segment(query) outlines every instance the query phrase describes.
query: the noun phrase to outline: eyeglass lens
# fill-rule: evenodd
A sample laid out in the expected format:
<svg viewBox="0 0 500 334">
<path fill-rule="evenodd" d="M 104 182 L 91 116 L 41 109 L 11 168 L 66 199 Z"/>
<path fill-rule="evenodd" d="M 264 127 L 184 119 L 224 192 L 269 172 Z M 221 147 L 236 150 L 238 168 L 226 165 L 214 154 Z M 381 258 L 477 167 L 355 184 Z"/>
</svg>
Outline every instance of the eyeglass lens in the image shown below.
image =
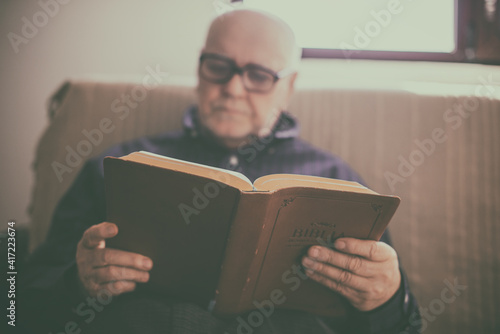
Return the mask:
<svg viewBox="0 0 500 334">
<path fill-rule="evenodd" d="M 221 84 L 228 82 L 238 70 L 232 62 L 228 60 L 207 57 L 202 60 L 201 69 L 201 75 L 206 80 Z M 272 74 L 258 68 L 254 68 L 250 66 L 246 66 L 242 72 L 243 82 L 246 89 L 256 91 L 265 91 L 270 89 L 274 83 L 274 78 Z"/>
</svg>

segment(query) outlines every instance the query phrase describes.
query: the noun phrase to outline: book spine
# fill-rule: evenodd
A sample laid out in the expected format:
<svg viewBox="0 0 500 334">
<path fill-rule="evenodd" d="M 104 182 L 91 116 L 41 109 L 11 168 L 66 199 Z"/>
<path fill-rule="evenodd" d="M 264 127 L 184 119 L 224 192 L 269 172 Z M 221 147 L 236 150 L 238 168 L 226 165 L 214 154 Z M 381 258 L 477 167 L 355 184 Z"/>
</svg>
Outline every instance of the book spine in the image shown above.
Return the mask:
<svg viewBox="0 0 500 334">
<path fill-rule="evenodd" d="M 225 314 L 233 314 L 243 311 L 241 304 L 241 298 L 252 291 L 247 291 L 251 278 L 250 271 L 255 258 L 262 232 L 265 227 L 265 220 L 271 196 L 269 193 L 251 192 L 242 192 L 238 208 L 233 221 L 229 235 L 216 294 L 214 313 L 222 315 Z"/>
</svg>

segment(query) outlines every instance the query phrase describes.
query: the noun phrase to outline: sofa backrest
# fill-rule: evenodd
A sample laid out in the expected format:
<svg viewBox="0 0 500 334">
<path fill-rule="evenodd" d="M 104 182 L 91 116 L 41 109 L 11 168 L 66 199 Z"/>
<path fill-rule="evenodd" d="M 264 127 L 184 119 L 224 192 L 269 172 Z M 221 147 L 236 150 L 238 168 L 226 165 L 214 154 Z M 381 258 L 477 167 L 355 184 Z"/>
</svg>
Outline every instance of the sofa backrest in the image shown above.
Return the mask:
<svg viewBox="0 0 500 334">
<path fill-rule="evenodd" d="M 402 198 L 402 203 L 390 226 L 394 242 L 421 306 L 429 310 L 430 316 L 424 321 L 429 333 L 453 333 L 499 329 L 500 291 L 496 285 L 500 278 L 500 96 L 482 94 L 488 90 L 472 90 L 456 95 L 452 88 L 441 87 L 438 94 L 431 89 L 410 91 L 401 89 L 385 90 L 299 89 L 293 97 L 290 110 L 300 120 L 302 137 L 317 146 L 339 155 L 359 172 L 371 188 L 380 193 L 395 194 Z M 147 89 L 140 84 L 90 81 L 68 81 L 54 95 L 49 110 L 50 124 L 41 139 L 37 149 L 34 168 L 36 181 L 30 208 L 32 249 L 44 239 L 55 207 L 78 173 L 86 159 L 99 154 L 114 144 L 137 137 L 180 128 L 182 112 L 190 104 L 195 102 L 194 87 L 187 85 L 165 85 Z M 450 289 L 455 284 L 468 286 L 465 290 Z"/>
</svg>

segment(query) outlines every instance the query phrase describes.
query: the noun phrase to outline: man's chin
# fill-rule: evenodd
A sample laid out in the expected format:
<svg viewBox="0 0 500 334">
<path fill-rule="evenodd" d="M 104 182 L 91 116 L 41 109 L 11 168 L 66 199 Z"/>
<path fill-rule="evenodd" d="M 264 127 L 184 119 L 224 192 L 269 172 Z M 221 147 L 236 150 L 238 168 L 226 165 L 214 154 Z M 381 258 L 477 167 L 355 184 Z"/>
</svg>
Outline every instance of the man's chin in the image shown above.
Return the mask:
<svg viewBox="0 0 500 334">
<path fill-rule="evenodd" d="M 251 134 L 247 133 L 245 134 L 225 134 L 215 135 L 215 138 L 219 141 L 227 143 L 234 143 L 230 146 L 233 146 L 238 145 L 247 141 Z"/>
<path fill-rule="evenodd" d="M 251 135 L 252 131 L 251 127 L 247 126 L 243 126 L 240 124 L 230 123 L 232 124 L 217 124 L 209 127 L 209 131 L 216 137 L 221 138 L 238 140 L 239 139 L 243 139 Z"/>
<path fill-rule="evenodd" d="M 212 136 L 215 140 L 228 147 L 233 148 L 237 147 L 247 142 L 252 135 L 251 131 L 235 131 L 235 129 L 228 130 L 224 131 L 216 129 L 210 131 Z"/>
</svg>

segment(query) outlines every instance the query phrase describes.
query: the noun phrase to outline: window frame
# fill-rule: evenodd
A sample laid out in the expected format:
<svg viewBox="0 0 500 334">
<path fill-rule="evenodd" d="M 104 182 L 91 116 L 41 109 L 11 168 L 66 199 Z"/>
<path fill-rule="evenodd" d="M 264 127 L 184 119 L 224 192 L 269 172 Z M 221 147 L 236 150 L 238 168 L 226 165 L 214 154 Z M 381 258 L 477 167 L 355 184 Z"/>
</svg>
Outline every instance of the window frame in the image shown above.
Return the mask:
<svg viewBox="0 0 500 334">
<path fill-rule="evenodd" d="M 310 58 L 353 59 L 386 60 L 428 61 L 449 62 L 477 62 L 484 63 L 484 61 L 478 60 L 471 56 L 467 49 L 471 48 L 474 50 L 476 35 L 475 37 L 473 14 L 478 5 L 475 1 L 485 1 L 483 0 L 455 0 L 454 24 L 455 32 L 455 50 L 449 53 L 433 52 L 384 51 L 366 50 L 321 49 L 313 48 L 302 48 L 302 58 Z M 244 3 L 244 0 L 231 0 L 231 2 L 240 2 Z M 500 7 L 500 0 L 499 0 L 496 6 Z"/>
<path fill-rule="evenodd" d="M 303 48 L 302 53 L 302 58 L 314 58 L 357 59 L 382 60 L 434 61 L 455 62 L 461 62 L 466 61 L 466 43 L 467 23 L 470 17 L 468 13 L 467 9 L 471 0 L 455 0 L 454 24 L 455 34 L 455 49 L 452 53 L 432 52 L 419 52 L 397 51 L 360 50 L 327 49 Z M 348 58 L 345 54 L 349 54 Z"/>
</svg>

